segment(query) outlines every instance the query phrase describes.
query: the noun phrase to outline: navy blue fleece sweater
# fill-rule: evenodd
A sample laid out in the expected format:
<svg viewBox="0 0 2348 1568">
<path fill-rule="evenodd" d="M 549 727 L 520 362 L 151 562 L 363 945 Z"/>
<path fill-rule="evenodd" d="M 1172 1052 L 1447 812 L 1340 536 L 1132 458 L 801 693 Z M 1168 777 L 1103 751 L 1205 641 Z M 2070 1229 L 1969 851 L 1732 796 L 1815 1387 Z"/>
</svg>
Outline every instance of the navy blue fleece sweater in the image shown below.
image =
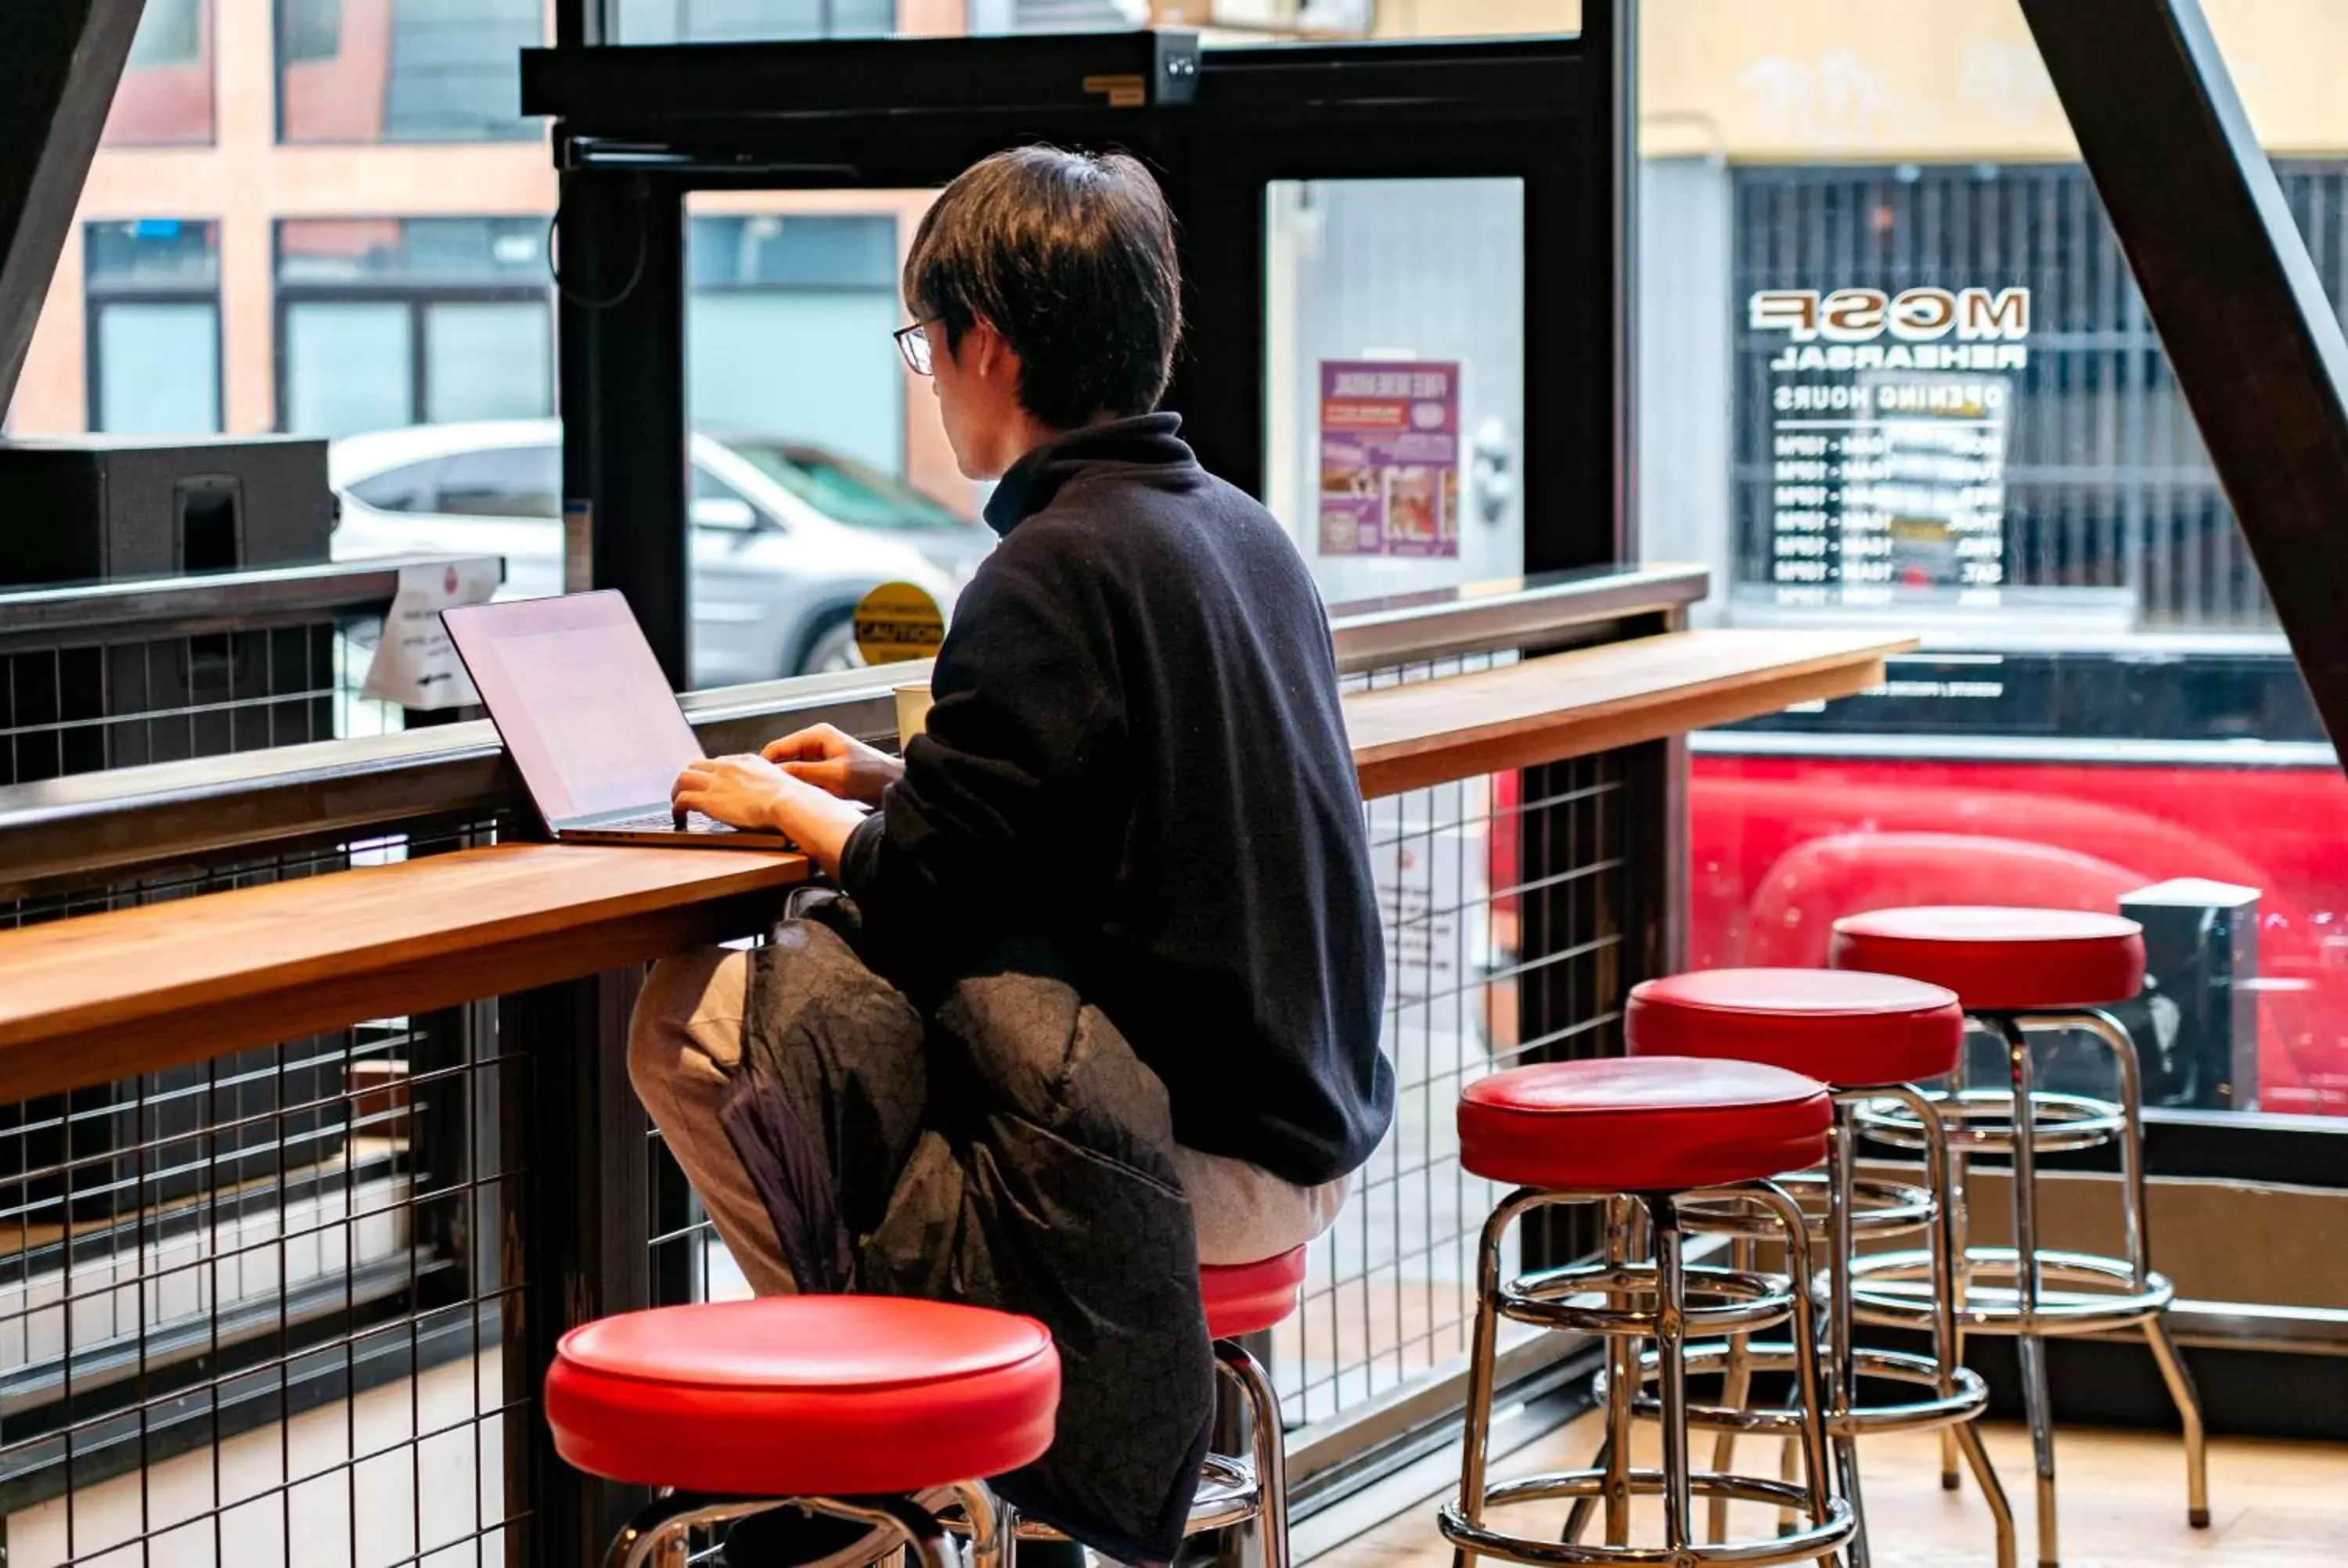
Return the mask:
<svg viewBox="0 0 2348 1568">
<path fill-rule="evenodd" d="M 1201 469 L 1169 414 L 1097 425 L 1035 449 L 1005 475 L 986 515 L 1002 539 L 963 595 L 936 662 L 928 729 L 907 748 L 904 775 L 848 843 L 841 876 L 892 979 L 928 1003 L 953 979 L 1043 938 L 1067 958 L 1083 995 L 1100 1008 L 1169 1087 L 1177 1138 L 1192 1149 L 1249 1161 L 1301 1185 L 1332 1180 L 1364 1163 L 1391 1120 L 1395 1081 L 1378 1046 L 1385 959 L 1326 617 L 1303 560 L 1275 520 L 1254 500 Z"/>
</svg>

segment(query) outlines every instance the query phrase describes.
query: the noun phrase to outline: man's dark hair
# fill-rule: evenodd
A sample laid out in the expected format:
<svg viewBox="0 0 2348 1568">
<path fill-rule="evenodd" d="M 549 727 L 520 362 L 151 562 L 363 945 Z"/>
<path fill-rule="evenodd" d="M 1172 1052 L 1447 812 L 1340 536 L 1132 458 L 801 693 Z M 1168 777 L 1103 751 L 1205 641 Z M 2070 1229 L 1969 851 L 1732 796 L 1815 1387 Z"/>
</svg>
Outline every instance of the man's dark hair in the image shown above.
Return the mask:
<svg viewBox="0 0 2348 1568">
<path fill-rule="evenodd" d="M 1048 428 L 1071 430 L 1103 416 L 1122 417 L 1150 412 L 1165 392 L 1180 329 L 1180 283 L 1172 219 L 1155 180 L 1137 159 L 1122 154 L 1088 154 L 1036 145 L 997 154 L 976 164 L 948 185 L 924 216 L 905 264 L 902 285 L 908 307 L 934 332 L 942 325 L 944 348 L 958 352 L 963 337 L 978 319 L 990 322 L 1021 360 L 1019 401 L 1028 414 Z"/>
</svg>

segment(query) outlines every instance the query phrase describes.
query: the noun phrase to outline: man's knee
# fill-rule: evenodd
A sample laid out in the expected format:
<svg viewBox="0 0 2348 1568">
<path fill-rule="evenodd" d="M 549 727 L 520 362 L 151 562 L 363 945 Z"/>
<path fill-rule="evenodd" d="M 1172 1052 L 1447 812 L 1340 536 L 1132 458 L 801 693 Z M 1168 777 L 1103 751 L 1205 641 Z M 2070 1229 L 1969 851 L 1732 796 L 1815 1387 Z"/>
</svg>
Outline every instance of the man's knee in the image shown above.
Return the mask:
<svg viewBox="0 0 2348 1568">
<path fill-rule="evenodd" d="M 656 1121 L 664 1121 L 681 1100 L 704 1097 L 722 1086 L 739 1056 L 739 1033 L 747 978 L 747 955 L 726 948 L 706 948 L 671 957 L 654 964 L 635 1005 L 629 1031 L 628 1067 L 632 1086 Z"/>
</svg>

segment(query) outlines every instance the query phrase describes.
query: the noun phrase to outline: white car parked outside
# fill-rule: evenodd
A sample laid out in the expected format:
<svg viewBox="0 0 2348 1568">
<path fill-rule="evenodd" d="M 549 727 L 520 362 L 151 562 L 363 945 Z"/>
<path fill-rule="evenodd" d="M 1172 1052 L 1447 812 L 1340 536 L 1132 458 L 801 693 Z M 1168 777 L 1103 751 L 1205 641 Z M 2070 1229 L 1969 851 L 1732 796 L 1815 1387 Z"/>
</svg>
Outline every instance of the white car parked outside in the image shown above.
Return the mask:
<svg viewBox="0 0 2348 1568">
<path fill-rule="evenodd" d="M 849 667 L 858 662 L 850 624 L 852 609 L 867 590 L 887 580 L 917 583 L 950 610 L 956 584 L 906 544 L 835 522 L 717 441 L 695 434 L 691 442 L 693 684 L 704 688 Z M 330 481 L 340 504 L 332 552 L 337 560 L 410 552 L 504 557 L 504 598 L 541 597 L 561 592 L 562 564 L 560 422 L 539 420 L 424 425 L 342 437 L 329 446 Z"/>
</svg>

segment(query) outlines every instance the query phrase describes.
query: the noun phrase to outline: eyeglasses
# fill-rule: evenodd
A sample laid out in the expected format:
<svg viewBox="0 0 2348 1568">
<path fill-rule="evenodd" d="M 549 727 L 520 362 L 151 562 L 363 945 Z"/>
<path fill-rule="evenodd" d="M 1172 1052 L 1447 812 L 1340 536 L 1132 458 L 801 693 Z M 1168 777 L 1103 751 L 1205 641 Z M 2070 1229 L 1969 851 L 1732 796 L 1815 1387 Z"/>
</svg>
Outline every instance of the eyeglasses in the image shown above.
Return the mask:
<svg viewBox="0 0 2348 1568">
<path fill-rule="evenodd" d="M 932 375 L 932 361 L 931 345 L 925 328 L 940 318 L 930 318 L 898 330 L 892 334 L 907 366 L 915 374 L 924 376 Z"/>
</svg>

